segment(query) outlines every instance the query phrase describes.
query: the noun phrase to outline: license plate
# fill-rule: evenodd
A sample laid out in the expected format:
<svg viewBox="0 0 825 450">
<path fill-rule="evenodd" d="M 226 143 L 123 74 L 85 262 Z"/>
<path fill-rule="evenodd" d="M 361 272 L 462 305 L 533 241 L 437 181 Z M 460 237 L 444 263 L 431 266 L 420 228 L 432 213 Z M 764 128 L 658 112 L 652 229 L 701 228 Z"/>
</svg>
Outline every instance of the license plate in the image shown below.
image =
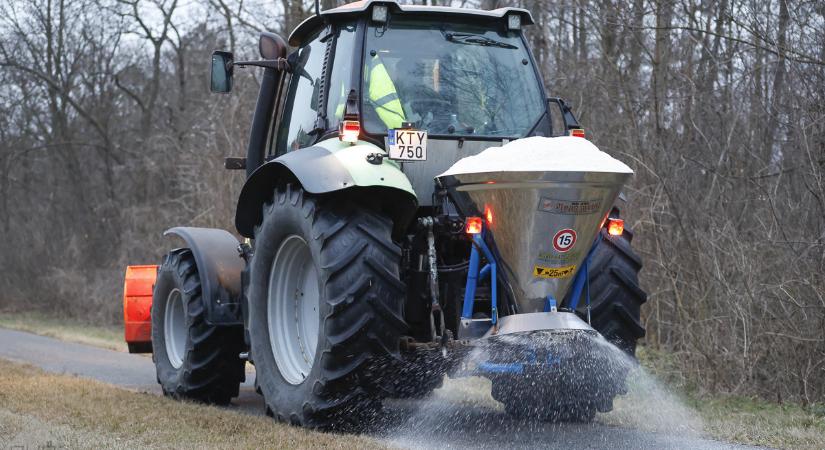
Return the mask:
<svg viewBox="0 0 825 450">
<path fill-rule="evenodd" d="M 427 130 L 397 129 L 388 129 L 387 146 L 390 159 L 405 161 L 426 161 L 427 157 Z"/>
</svg>

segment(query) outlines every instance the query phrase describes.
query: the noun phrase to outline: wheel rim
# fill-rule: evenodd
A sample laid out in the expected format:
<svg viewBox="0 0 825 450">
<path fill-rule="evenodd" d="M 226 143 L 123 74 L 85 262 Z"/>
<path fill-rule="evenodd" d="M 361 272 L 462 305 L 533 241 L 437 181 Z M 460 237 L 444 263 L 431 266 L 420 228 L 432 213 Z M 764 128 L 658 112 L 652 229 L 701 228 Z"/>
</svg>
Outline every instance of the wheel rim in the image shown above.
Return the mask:
<svg viewBox="0 0 825 450">
<path fill-rule="evenodd" d="M 186 315 L 182 296 L 180 289 L 173 289 L 168 295 L 165 309 L 164 328 L 164 337 L 166 352 L 169 360 L 172 366 L 177 369 L 182 366 L 185 349 L 187 332 L 186 321 Z"/>
<path fill-rule="evenodd" d="M 319 311 L 320 300 L 319 289 L 319 277 L 309 247 L 304 239 L 294 234 L 284 239 L 277 252 L 270 272 L 267 302 L 267 320 L 271 349 L 280 373 L 286 381 L 294 385 L 302 383 L 312 369 L 317 347 L 320 322 Z"/>
</svg>

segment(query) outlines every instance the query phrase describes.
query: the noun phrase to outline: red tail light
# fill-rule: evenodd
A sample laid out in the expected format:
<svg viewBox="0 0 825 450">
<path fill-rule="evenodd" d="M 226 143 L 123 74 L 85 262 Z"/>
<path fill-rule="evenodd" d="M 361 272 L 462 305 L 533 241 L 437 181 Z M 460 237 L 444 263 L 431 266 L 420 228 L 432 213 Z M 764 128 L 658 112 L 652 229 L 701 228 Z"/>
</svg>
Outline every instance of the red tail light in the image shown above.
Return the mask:
<svg viewBox="0 0 825 450">
<path fill-rule="evenodd" d="M 360 134 L 360 123 L 357 121 L 348 121 L 346 120 L 342 122 L 339 134 L 339 137 L 341 141 L 353 143 L 357 142 Z"/>
<path fill-rule="evenodd" d="M 581 128 L 577 128 L 569 131 L 569 135 L 575 137 L 585 138 L 585 130 Z"/>
<path fill-rule="evenodd" d="M 470 217 L 466 219 L 465 232 L 471 235 L 480 234 L 482 230 L 482 225 L 483 225 L 481 217 Z"/>
<path fill-rule="evenodd" d="M 613 218 L 608 218 L 608 233 L 613 236 L 618 236 L 622 235 L 624 228 L 624 223 L 623 219 Z"/>
<path fill-rule="evenodd" d="M 485 206 L 485 217 L 488 226 L 492 226 L 493 224 L 493 213 L 490 207 L 489 206 Z"/>
</svg>

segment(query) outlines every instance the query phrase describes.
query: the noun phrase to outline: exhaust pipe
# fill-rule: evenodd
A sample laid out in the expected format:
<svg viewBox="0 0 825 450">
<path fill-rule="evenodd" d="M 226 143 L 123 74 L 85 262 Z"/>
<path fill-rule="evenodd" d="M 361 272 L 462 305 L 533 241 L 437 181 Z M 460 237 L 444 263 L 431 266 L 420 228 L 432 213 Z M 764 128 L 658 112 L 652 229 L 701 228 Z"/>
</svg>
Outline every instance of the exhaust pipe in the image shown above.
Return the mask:
<svg viewBox="0 0 825 450">
<path fill-rule="evenodd" d="M 464 217 L 476 216 L 485 218 L 484 240 L 491 251 L 519 313 L 502 318 L 498 333 L 529 331 L 537 329 L 572 329 L 591 328 L 573 313 L 547 313 L 547 304 L 561 301 L 569 290 L 575 276 L 591 249 L 600 229 L 623 185 L 633 173 L 629 167 L 599 150 L 587 140 L 574 137 L 531 137 L 488 149 L 476 155 L 462 159 L 435 179 L 444 188 Z"/>
</svg>

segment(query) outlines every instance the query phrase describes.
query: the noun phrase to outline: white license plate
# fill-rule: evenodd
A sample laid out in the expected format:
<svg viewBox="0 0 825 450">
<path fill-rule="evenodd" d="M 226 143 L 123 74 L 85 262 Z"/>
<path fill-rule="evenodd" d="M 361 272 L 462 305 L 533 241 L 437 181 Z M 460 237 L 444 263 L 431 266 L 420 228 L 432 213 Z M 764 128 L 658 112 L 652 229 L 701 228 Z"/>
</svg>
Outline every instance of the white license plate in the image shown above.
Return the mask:
<svg viewBox="0 0 825 450">
<path fill-rule="evenodd" d="M 394 129 L 388 130 L 387 143 L 388 151 L 390 159 L 406 161 L 425 161 L 427 158 L 427 130 Z"/>
</svg>

